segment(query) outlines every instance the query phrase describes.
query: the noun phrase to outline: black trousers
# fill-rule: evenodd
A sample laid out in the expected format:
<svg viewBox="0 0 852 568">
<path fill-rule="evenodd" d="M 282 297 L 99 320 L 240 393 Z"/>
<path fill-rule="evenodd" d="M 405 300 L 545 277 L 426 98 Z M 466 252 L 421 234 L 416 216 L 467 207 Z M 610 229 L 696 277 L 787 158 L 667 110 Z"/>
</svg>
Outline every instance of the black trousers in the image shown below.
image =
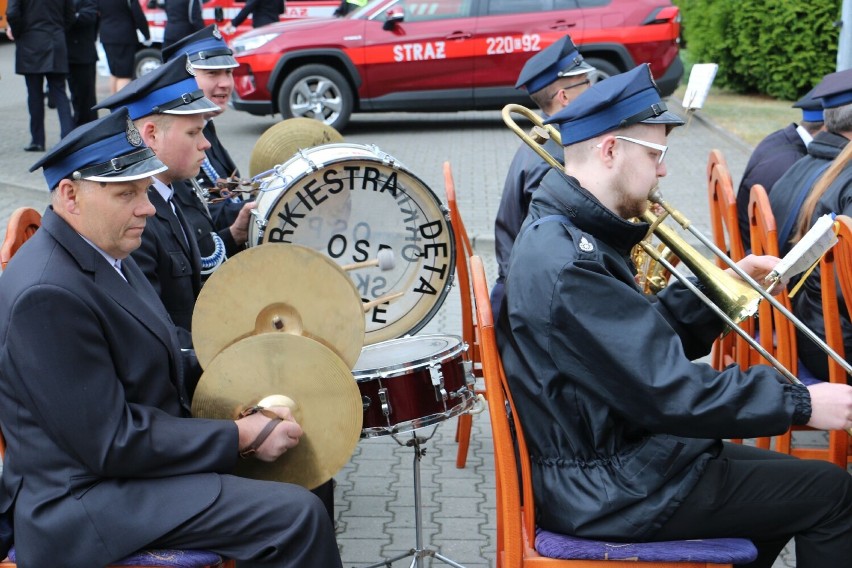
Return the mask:
<svg viewBox="0 0 852 568">
<path fill-rule="evenodd" d="M 193 549 L 211 550 L 231 559 L 250 562 L 251 566 L 275 568 L 341 568 L 341 561 L 332 524 L 325 507 L 319 498 L 302 487 L 284 483 L 254 480 L 222 474 L 222 492 L 209 508 L 151 544 L 148 548 Z"/>
<path fill-rule="evenodd" d="M 60 121 L 61 137 L 67 135 L 74 127 L 73 120 L 65 86 L 66 74 L 24 74 L 28 93 L 28 106 L 30 117 L 31 142 L 45 147 L 45 104 L 43 86 L 46 78 L 48 86 L 48 95 L 55 104 Z"/>
<path fill-rule="evenodd" d="M 698 484 L 672 517 L 653 538 L 657 540 L 680 540 L 694 538 L 742 537 L 751 539 L 758 548 L 759 556 L 748 568 L 769 568 L 789 540 L 794 537 L 798 568 L 852 568 L 852 478 L 847 471 L 827 462 L 797 459 L 786 455 L 727 442 L 721 455 L 711 462 Z"/>
<path fill-rule="evenodd" d="M 91 108 L 97 104 L 96 95 L 96 63 L 85 63 L 83 64 L 69 64 L 69 74 L 67 79 L 71 98 L 71 104 L 73 112 L 74 126 L 77 127 L 97 119 L 99 114 Z"/>
</svg>

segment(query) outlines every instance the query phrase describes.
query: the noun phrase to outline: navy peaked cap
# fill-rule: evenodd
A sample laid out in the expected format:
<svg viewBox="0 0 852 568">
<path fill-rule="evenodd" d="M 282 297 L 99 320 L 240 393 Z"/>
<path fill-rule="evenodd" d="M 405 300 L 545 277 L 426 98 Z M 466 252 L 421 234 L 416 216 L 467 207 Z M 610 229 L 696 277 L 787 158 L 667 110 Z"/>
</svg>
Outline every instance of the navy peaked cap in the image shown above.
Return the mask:
<svg viewBox="0 0 852 568">
<path fill-rule="evenodd" d="M 803 121 L 814 122 L 824 122 L 822 102 L 818 99 L 814 98 L 813 94 L 817 87 L 814 87 L 805 95 L 793 104 L 792 107 L 802 109 L 803 117 Z"/>
<path fill-rule="evenodd" d="M 113 111 L 121 107 L 126 107 L 132 120 L 153 114 L 168 114 L 183 115 L 220 112 L 220 108 L 204 96 L 195 79 L 194 72 L 186 56 L 181 55 L 150 72 L 132 81 L 118 92 L 100 102 L 94 109 L 107 108 Z"/>
<path fill-rule="evenodd" d="M 592 138 L 613 130 L 639 123 L 650 124 L 664 124 L 674 126 L 685 124 L 682 119 L 667 109 L 667 105 L 662 100 L 647 64 L 641 64 L 633 69 L 624 73 L 612 76 L 596 83 L 580 95 L 569 105 L 543 122 L 547 124 L 553 124 L 559 127 L 563 145 L 568 145 Z"/>
<path fill-rule="evenodd" d="M 234 68 L 239 66 L 233 55 L 233 51 L 228 47 L 216 25 L 212 24 L 205 28 L 193 33 L 170 45 L 162 50 L 163 60 L 167 62 L 181 55 L 186 55 L 194 69 L 219 69 Z"/>
<path fill-rule="evenodd" d="M 167 168 L 144 143 L 126 110 L 122 109 L 74 129 L 29 169 L 30 173 L 41 167 L 50 190 L 55 189 L 61 180 L 66 178 L 76 180 L 83 179 L 102 182 L 116 182 L 137 180 L 165 171 Z"/>
<path fill-rule="evenodd" d="M 587 73 L 596 69 L 588 64 L 580 54 L 568 34 L 530 58 L 523 67 L 514 88 L 524 89 L 529 93 L 537 92 L 555 81 L 559 78 Z"/>
<path fill-rule="evenodd" d="M 847 69 L 826 75 L 823 79 L 815 88 L 813 92 L 813 97 L 821 100 L 823 109 L 828 109 L 843 106 L 852 103 L 852 69 Z"/>
</svg>

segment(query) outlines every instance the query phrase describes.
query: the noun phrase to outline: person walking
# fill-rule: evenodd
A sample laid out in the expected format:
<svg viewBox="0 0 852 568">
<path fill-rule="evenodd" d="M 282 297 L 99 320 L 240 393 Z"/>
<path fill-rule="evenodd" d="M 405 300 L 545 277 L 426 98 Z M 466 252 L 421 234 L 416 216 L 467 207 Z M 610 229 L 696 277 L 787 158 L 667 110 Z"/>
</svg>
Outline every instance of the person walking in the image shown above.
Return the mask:
<svg viewBox="0 0 852 568">
<path fill-rule="evenodd" d="M 284 0 L 248 0 L 240 11 L 223 29 L 223 32 L 228 35 L 236 34 L 236 29 L 240 25 L 251 15 L 253 28 L 258 28 L 279 21 L 279 16 L 285 12 L 285 4 Z"/>
<path fill-rule="evenodd" d="M 67 43 L 69 67 L 68 84 L 71 95 L 71 103 L 75 127 L 96 120 L 98 116 L 97 112 L 91 108 L 97 104 L 96 91 L 96 65 L 98 58 L 96 47 L 99 20 L 97 6 L 97 0 L 73 0 L 75 11 L 74 22 L 66 37 Z"/>
<path fill-rule="evenodd" d="M 134 61 L 138 45 L 137 30 L 148 41 L 151 37 L 147 21 L 138 0 L 97 0 L 100 17 L 100 40 L 103 46 L 111 75 L 110 87 L 112 95 L 130 82 L 134 76 Z"/>
<path fill-rule="evenodd" d="M 166 22 L 162 48 L 166 49 L 173 44 L 190 35 L 204 28 L 201 5 L 201 0 L 166 0 L 165 4 Z"/>
<path fill-rule="evenodd" d="M 74 22 L 74 9 L 73 0 L 10 0 L 7 7 L 8 26 L 6 30 L 7 37 L 16 43 L 15 66 L 16 73 L 25 77 L 27 89 L 31 140 L 24 150 L 30 152 L 44 152 L 46 144 L 44 107 L 45 103 L 44 85 L 46 80 L 48 88 L 48 97 L 53 101 L 59 117 L 61 137 L 65 136 L 74 128 L 70 105 L 66 92 L 66 76 L 69 70 L 66 40 L 66 32 Z"/>
</svg>

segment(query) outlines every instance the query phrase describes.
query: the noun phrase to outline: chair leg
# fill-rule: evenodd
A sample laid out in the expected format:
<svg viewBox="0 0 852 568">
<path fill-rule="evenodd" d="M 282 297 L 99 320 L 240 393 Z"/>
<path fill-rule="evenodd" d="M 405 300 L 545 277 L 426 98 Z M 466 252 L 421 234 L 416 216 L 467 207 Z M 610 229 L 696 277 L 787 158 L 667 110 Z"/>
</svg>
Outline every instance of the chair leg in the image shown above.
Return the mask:
<svg viewBox="0 0 852 568">
<path fill-rule="evenodd" d="M 456 435 L 456 439 L 459 443 L 456 462 L 456 467 L 461 469 L 465 468 L 468 451 L 470 442 L 470 438 L 472 426 L 472 415 L 466 412 L 462 414 L 458 417 L 458 421 Z"/>
</svg>

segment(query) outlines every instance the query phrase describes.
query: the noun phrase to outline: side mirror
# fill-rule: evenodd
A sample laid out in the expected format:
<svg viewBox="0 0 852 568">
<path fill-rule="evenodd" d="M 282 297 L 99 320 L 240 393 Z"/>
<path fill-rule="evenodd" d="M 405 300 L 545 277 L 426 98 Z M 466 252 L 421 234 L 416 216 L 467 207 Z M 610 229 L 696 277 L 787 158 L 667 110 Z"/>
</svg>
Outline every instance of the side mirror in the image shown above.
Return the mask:
<svg viewBox="0 0 852 568">
<path fill-rule="evenodd" d="M 214 8 L 214 20 L 218 23 L 220 23 L 224 21 L 224 12 L 222 6 L 218 6 Z"/>
<path fill-rule="evenodd" d="M 392 7 L 386 12 L 385 17 L 385 21 L 383 25 L 383 30 L 390 30 L 394 28 L 397 23 L 404 21 L 404 12 L 403 8 L 399 7 Z"/>
</svg>

